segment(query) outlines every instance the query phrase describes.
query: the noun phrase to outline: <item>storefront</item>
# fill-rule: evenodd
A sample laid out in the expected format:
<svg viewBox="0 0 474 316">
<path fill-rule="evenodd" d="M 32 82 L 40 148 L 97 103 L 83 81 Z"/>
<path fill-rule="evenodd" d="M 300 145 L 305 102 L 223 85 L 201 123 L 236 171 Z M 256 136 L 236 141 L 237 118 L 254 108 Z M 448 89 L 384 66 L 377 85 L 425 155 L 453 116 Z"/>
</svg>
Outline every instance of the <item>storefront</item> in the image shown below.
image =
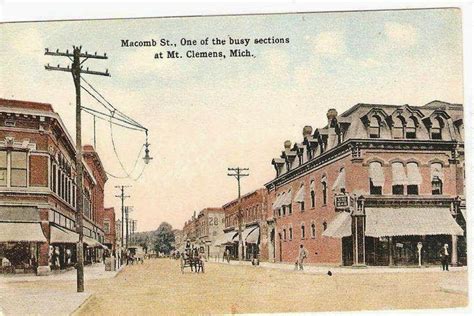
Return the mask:
<svg viewBox="0 0 474 316">
<path fill-rule="evenodd" d="M 9 273 L 35 273 L 38 266 L 39 250 L 41 244 L 47 242 L 46 238 L 43 233 L 40 223 L 27 223 L 5 222 L 0 222 L 0 261 L 2 272 Z"/>
<path fill-rule="evenodd" d="M 51 269 L 64 269 L 72 267 L 77 262 L 76 245 L 79 239 L 79 237 L 77 233 L 58 226 L 50 225 L 50 244 L 52 248 L 50 260 L 51 260 Z"/>
<path fill-rule="evenodd" d="M 453 217 L 448 207 L 387 207 L 383 208 L 367 207 L 365 211 L 364 222 L 364 243 L 360 243 L 358 249 L 363 249 L 365 256 L 365 264 L 378 266 L 395 265 L 418 265 L 420 252 L 422 265 L 437 264 L 441 263 L 439 253 L 444 244 L 448 244 L 452 264 L 458 264 L 458 253 L 462 254 L 462 250 L 458 242 L 458 236 L 464 236 L 464 231 Z M 341 238 L 342 246 L 342 264 L 352 266 L 355 248 L 353 244 L 354 227 L 352 227 L 353 216 L 348 212 L 342 212 L 335 217 L 324 232 L 322 236 L 337 238 Z"/>
</svg>

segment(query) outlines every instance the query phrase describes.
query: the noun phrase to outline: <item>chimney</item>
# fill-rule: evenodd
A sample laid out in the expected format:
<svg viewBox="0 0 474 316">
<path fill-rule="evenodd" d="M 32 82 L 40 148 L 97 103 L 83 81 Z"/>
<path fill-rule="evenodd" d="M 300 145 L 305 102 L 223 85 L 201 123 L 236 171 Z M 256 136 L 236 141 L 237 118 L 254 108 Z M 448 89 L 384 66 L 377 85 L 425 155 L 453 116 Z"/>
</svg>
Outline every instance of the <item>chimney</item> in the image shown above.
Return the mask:
<svg viewBox="0 0 474 316">
<path fill-rule="evenodd" d="M 313 130 L 311 126 L 308 125 L 303 128 L 303 132 L 302 133 L 304 138 L 306 138 L 312 135 Z"/>
<path fill-rule="evenodd" d="M 337 109 L 332 108 L 328 110 L 327 115 L 328 123 L 328 127 L 335 127 L 334 124 L 335 124 L 335 120 L 338 114 L 336 110 Z"/>
</svg>

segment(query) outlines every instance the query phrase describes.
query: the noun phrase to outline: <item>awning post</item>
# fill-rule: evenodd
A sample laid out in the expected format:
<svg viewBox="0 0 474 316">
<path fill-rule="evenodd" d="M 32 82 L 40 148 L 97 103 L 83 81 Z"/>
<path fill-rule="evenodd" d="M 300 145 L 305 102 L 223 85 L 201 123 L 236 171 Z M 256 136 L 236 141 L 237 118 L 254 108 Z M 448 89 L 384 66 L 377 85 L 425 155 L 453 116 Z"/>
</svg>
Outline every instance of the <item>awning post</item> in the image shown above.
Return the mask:
<svg viewBox="0 0 474 316">
<path fill-rule="evenodd" d="M 452 247 L 451 264 L 453 266 L 457 266 L 458 261 L 457 244 L 458 237 L 455 235 L 453 235 L 451 236 L 452 240 Z"/>
<path fill-rule="evenodd" d="M 365 220 L 364 203 L 364 199 L 365 198 L 361 197 L 356 200 L 355 208 L 352 212 L 352 223 L 351 227 L 352 231 L 353 251 L 353 266 L 366 266 L 365 255 Z"/>
</svg>

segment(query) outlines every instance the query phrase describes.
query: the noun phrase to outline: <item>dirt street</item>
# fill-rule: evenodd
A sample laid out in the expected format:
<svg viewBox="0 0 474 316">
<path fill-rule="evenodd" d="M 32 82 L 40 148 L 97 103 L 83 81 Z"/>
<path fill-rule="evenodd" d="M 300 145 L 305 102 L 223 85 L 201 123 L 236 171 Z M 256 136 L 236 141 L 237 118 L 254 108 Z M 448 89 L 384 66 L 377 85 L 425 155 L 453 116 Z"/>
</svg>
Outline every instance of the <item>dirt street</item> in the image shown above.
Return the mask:
<svg viewBox="0 0 474 316">
<path fill-rule="evenodd" d="M 218 264 L 207 264 L 205 274 L 195 274 L 188 271 L 182 275 L 179 269 L 179 262 L 166 259 L 154 259 L 146 261 L 143 265 L 128 266 L 113 279 L 91 281 L 86 287 L 95 294 L 76 312 L 77 315 L 104 314 L 105 310 L 109 314 L 187 314 L 277 312 L 294 312 L 352 310 L 432 308 L 459 307 L 467 305 L 468 297 L 463 294 L 441 292 L 439 285 L 454 277 L 468 277 L 466 272 L 437 273 L 433 272 L 422 273 L 358 274 L 334 274 L 333 276 L 305 274 L 293 271 Z"/>
</svg>

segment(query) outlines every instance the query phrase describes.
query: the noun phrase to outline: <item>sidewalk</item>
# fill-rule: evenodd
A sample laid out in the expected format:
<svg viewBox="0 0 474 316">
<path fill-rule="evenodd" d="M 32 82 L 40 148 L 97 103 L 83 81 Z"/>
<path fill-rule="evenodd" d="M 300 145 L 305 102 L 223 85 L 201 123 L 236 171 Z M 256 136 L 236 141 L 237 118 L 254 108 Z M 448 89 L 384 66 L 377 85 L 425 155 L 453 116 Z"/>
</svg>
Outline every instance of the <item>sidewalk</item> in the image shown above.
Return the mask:
<svg viewBox="0 0 474 316">
<path fill-rule="evenodd" d="M 327 274 L 329 270 L 333 274 L 338 273 L 349 274 L 372 273 L 370 274 L 385 273 L 424 273 L 431 272 L 450 273 L 442 271 L 441 266 L 432 266 L 417 268 L 419 267 L 400 267 L 396 266 L 392 267 L 384 266 L 353 267 L 349 266 L 345 267 L 337 266 L 325 266 L 305 265 L 303 271 L 295 271 L 295 265 L 287 263 L 280 263 L 260 262 L 260 266 L 255 266 L 255 268 L 264 268 L 294 271 L 299 273 L 318 274 Z M 218 262 L 209 260 L 208 263 L 215 264 L 239 265 L 239 262 L 235 260 L 231 260 L 230 263 L 220 261 Z M 467 271 L 467 266 L 462 267 L 450 267 L 450 272 Z M 242 261 L 241 265 L 251 266 L 251 262 L 247 261 Z"/>
<path fill-rule="evenodd" d="M 0 275 L 0 285 L 3 283 L 25 282 L 48 281 L 67 281 L 76 280 L 76 269 L 72 269 L 64 272 L 56 273 L 52 273 L 46 276 L 38 276 L 30 274 L 14 274 Z M 112 278 L 126 265 L 122 265 L 117 271 L 105 271 L 104 263 L 94 263 L 96 264 L 85 266 L 84 269 L 84 274 L 85 280 L 92 280 L 101 279 Z"/>
<path fill-rule="evenodd" d="M 77 309 L 91 296 L 91 292 L 77 293 L 74 286 L 65 288 L 55 287 L 55 281 L 76 281 L 76 269 L 60 273 L 56 273 L 46 276 L 24 275 L 4 275 L 0 276 L 0 315 L 69 315 Z M 124 265 L 118 271 L 105 271 L 105 266 L 101 263 L 90 266 L 86 266 L 84 270 L 84 276 L 86 281 L 92 280 L 113 278 L 123 269 Z"/>
</svg>

